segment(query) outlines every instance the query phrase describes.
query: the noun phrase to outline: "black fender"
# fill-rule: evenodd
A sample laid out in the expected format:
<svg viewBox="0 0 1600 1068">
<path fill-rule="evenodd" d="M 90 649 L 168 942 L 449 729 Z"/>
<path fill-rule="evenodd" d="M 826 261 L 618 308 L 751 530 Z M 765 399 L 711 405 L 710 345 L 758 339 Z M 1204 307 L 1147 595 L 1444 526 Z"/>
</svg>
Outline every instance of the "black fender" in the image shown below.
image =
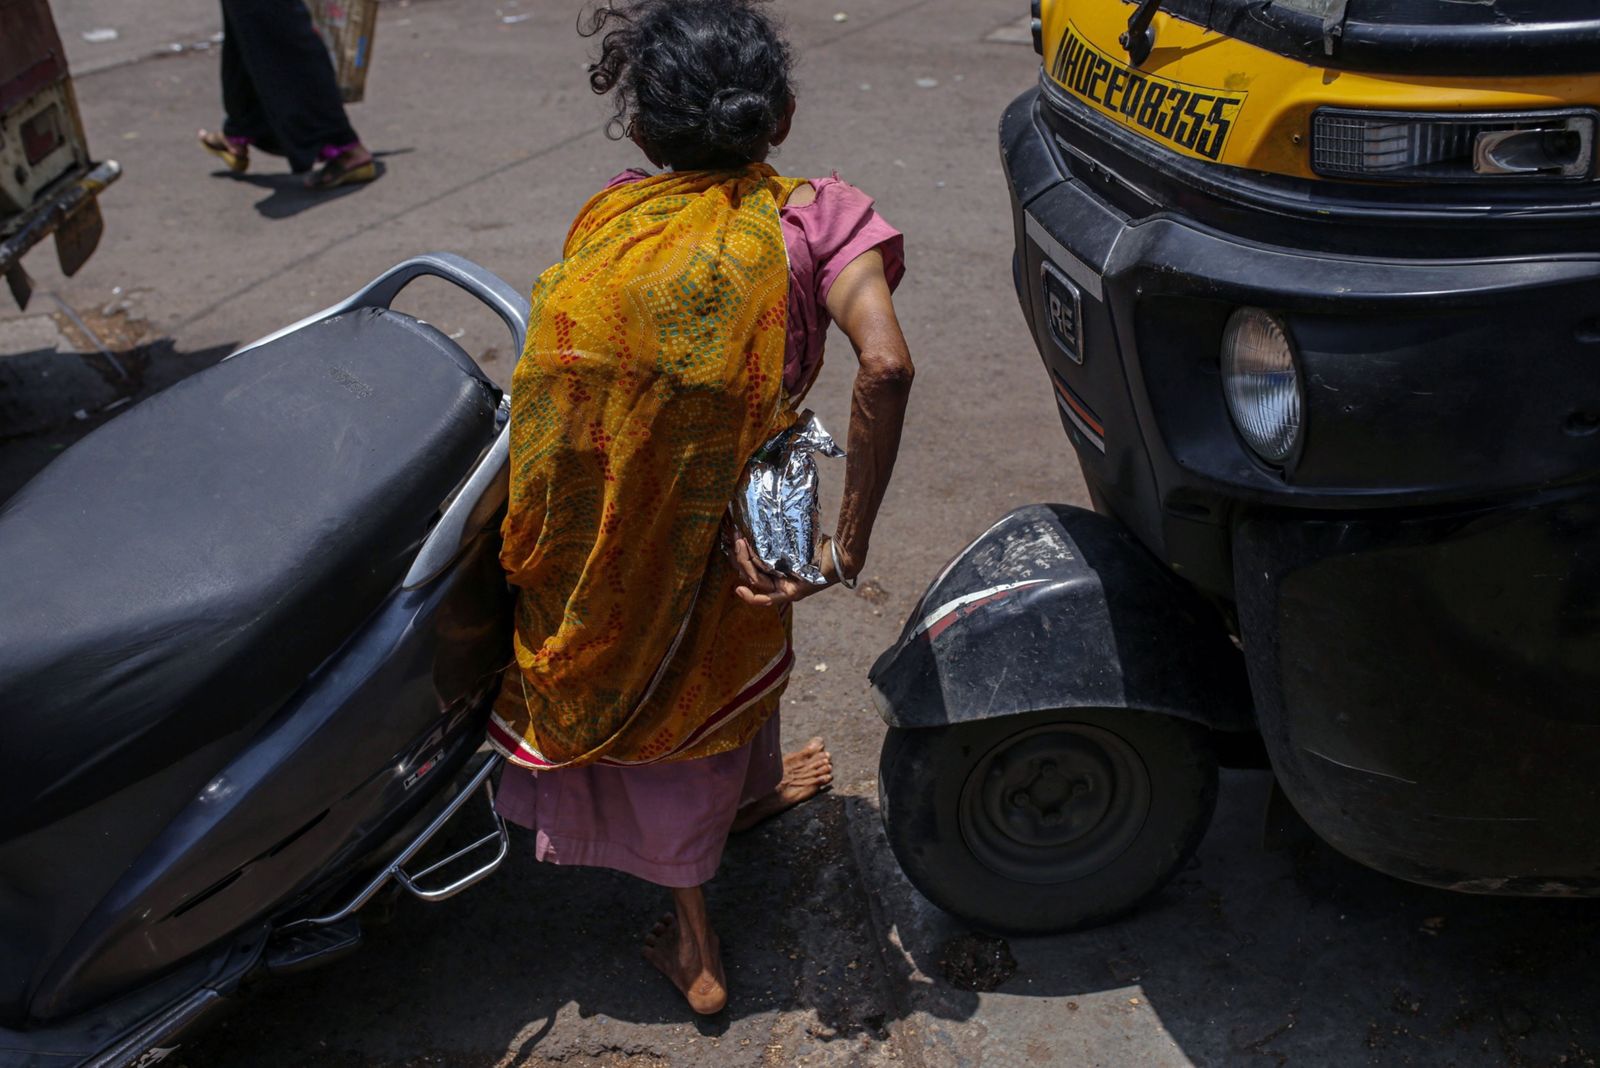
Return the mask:
<svg viewBox="0 0 1600 1068">
<path fill-rule="evenodd" d="M 1243 657 L 1228 635 L 1220 613 L 1160 563 L 1119 522 L 1067 505 L 1030 505 L 1008 514 L 958 555 L 929 588 L 910 615 L 898 641 L 877 660 L 869 675 L 875 704 L 890 727 L 932 727 L 1058 708 L 1136 709 L 1181 717 L 1223 732 L 1256 730 Z"/>
</svg>

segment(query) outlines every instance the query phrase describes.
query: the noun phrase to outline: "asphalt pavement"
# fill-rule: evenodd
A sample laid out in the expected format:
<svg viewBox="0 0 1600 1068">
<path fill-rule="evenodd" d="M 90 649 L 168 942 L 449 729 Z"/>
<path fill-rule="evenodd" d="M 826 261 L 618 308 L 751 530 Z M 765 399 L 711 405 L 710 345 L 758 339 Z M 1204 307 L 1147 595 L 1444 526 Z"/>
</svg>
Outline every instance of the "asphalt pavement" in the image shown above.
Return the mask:
<svg viewBox="0 0 1600 1068">
<path fill-rule="evenodd" d="M 1586 944 L 1600 929 L 1592 903 L 1467 898 L 1396 884 L 1317 848 L 1268 853 L 1261 834 L 1268 782 L 1263 773 L 1227 773 L 1216 822 L 1190 867 L 1139 915 L 1094 931 L 1046 939 L 983 940 L 925 902 L 901 876 L 877 825 L 876 762 L 884 728 L 869 704 L 864 676 L 924 587 L 953 554 L 1010 508 L 1037 501 L 1088 502 L 1010 286 L 1011 224 L 994 135 L 1001 108 L 1037 76 L 1018 0 L 787 0 L 779 4 L 801 58 L 796 131 L 774 163 L 792 175 L 840 173 L 875 195 L 884 214 L 906 232 L 908 274 L 896 300 L 919 372 L 903 452 L 860 590 L 827 592 L 797 609 L 798 669 L 783 710 L 786 742 L 824 735 L 839 777 L 834 791 L 733 842 L 710 895 L 734 994 L 722 1016 L 700 1022 L 638 957 L 638 938 L 665 906 L 665 893 L 605 871 L 538 866 L 525 837 L 495 879 L 441 906 L 402 903 L 357 954 L 323 970 L 254 988 L 227 1019 L 174 1057 L 182 1066 L 641 1065 L 1588 1065 L 1600 1043 Z M 127 175 L 102 198 L 108 230 L 101 250 L 75 278 L 60 278 L 45 247 L 27 260 L 40 292 L 26 314 L 0 307 L 0 494 L 6 494 L 84 430 L 240 344 L 330 303 L 395 261 L 423 250 L 458 251 L 523 288 L 554 258 L 575 209 L 612 173 L 639 162 L 631 145 L 605 137 L 607 110 L 588 90 L 574 4 L 545 0 L 388 0 L 383 6 L 367 97 L 351 116 L 385 171 L 373 186 L 313 197 L 271 159 L 233 179 L 193 145 L 194 129 L 219 122 L 215 5 L 193 0 L 56 0 L 94 154 L 121 160 Z M 503 381 L 512 357 L 491 316 L 444 288 L 423 286 L 402 305 L 440 325 Z M 852 353 L 839 336 L 811 402 L 828 426 L 844 428 Z"/>
</svg>

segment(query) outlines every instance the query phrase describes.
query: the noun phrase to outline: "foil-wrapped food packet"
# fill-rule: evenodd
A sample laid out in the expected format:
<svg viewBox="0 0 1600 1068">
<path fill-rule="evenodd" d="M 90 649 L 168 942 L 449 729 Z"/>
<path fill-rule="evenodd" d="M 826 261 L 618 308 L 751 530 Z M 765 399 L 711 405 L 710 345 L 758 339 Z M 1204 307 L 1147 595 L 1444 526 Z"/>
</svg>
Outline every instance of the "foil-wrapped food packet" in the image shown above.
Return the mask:
<svg viewBox="0 0 1600 1068">
<path fill-rule="evenodd" d="M 845 454 L 810 410 L 805 410 L 794 425 L 770 439 L 747 463 L 730 509 L 736 529 L 747 539 L 759 565 L 773 574 L 791 576 L 816 585 L 826 584 L 817 556 L 820 520 L 819 483 L 816 455 L 839 458 Z"/>
</svg>

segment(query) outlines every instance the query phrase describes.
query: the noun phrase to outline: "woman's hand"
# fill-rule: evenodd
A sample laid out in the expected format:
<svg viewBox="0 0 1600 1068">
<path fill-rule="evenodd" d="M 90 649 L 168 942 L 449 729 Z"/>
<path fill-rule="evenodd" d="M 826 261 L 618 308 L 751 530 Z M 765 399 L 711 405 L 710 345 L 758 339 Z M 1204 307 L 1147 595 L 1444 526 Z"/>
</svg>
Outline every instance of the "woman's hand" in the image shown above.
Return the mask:
<svg viewBox="0 0 1600 1068">
<path fill-rule="evenodd" d="M 821 554 L 820 566 L 828 585 L 818 585 L 788 576 L 774 576 L 760 567 L 747 539 L 735 533 L 731 545 L 731 555 L 740 583 L 736 588 L 736 594 L 747 603 L 763 607 L 780 607 L 805 598 L 836 583 L 839 579 L 833 572 L 831 554 L 825 550 Z"/>
<path fill-rule="evenodd" d="M 895 464 L 914 368 L 894 310 L 881 253 L 874 249 L 853 260 L 838 276 L 825 299 L 828 311 L 855 347 L 859 362 L 852 398 L 845 477 L 835 544 L 823 543 L 818 554 L 821 570 L 831 586 L 842 578 L 833 571 L 835 558 L 845 570 L 844 579 L 853 578 L 860 571 L 868 551 L 871 533 Z M 733 559 L 741 582 L 735 593 L 748 604 L 777 607 L 798 601 L 826 588 L 786 576 L 773 576 L 758 566 L 748 543 L 736 534 L 731 541 Z"/>
</svg>

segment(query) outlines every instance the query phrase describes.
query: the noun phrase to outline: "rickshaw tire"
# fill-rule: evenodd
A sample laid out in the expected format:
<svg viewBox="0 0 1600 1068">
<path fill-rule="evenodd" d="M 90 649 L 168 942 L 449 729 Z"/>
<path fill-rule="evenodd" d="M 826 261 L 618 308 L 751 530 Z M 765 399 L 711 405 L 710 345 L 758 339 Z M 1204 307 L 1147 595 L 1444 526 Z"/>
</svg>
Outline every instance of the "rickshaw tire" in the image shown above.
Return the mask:
<svg viewBox="0 0 1600 1068">
<path fill-rule="evenodd" d="M 1206 727 L 1168 715 L 1126 709 L 1069 709 L 1044 711 L 935 728 L 890 728 L 880 755 L 879 811 L 891 849 L 911 882 L 929 901 L 980 929 L 1011 935 L 1039 935 L 1092 927 L 1128 914 L 1162 888 L 1191 858 L 1209 826 L 1217 798 L 1218 765 Z M 1021 879 L 1001 872 L 975 849 L 963 824 L 964 795 L 984 761 L 1015 748 L 1016 740 L 1045 733 L 1075 731 L 1114 742 L 1136 754 L 1148 783 L 1147 805 L 1129 841 L 1098 867 L 1055 882 L 1042 870 Z M 1053 847 L 1046 852 L 1070 860 L 1070 852 Z"/>
</svg>

